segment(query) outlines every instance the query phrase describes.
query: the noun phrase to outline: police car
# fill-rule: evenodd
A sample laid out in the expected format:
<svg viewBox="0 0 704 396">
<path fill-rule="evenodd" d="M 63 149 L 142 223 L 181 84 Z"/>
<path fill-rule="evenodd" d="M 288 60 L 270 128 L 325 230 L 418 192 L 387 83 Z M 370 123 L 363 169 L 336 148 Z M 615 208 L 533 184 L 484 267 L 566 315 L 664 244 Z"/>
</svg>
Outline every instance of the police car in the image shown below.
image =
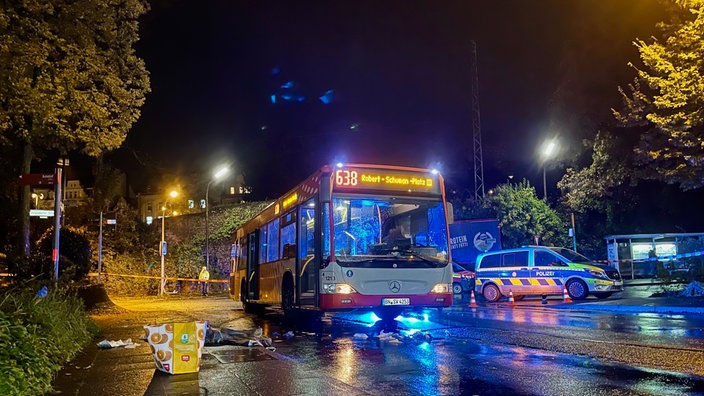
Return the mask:
<svg viewBox="0 0 704 396">
<path fill-rule="evenodd" d="M 562 294 L 565 287 L 571 299 L 578 300 L 586 299 L 589 294 L 601 299 L 610 297 L 613 293 L 623 291 L 623 282 L 620 274 L 616 268 L 595 263 L 583 255 L 566 248 L 539 246 L 526 246 L 519 248 L 502 250 L 480 254 L 477 258 L 475 272 L 476 272 L 475 293 L 483 295 L 489 302 L 495 302 L 512 292 L 516 301 L 528 295 L 539 295 Z"/>
</svg>

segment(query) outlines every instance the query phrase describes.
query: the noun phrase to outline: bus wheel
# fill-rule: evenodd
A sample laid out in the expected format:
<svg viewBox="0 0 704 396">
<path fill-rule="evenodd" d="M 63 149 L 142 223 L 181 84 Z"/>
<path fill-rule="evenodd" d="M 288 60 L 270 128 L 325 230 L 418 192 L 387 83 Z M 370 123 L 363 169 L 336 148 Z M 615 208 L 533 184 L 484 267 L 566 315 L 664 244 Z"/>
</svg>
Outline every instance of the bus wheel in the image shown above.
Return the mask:
<svg viewBox="0 0 704 396">
<path fill-rule="evenodd" d="M 485 286 L 482 292 L 483 295 L 486 300 L 490 302 L 498 302 L 502 295 L 501 294 L 499 288 L 495 285 L 490 283 Z"/>
<path fill-rule="evenodd" d="M 282 308 L 286 317 L 289 318 L 293 316 L 294 306 L 294 290 L 293 283 L 290 276 L 284 278 L 282 286 Z"/>
<path fill-rule="evenodd" d="M 576 300 L 581 300 L 585 299 L 588 295 L 588 289 L 585 283 L 581 280 L 577 279 L 573 279 L 566 283 L 566 288 L 571 299 Z"/>
</svg>

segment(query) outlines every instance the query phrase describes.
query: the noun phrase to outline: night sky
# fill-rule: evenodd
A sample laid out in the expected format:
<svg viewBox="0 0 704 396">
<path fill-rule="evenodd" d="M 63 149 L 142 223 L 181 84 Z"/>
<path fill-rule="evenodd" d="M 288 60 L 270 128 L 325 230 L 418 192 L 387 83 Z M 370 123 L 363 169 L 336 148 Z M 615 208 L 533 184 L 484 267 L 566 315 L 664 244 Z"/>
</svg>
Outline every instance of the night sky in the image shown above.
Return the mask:
<svg viewBox="0 0 704 396">
<path fill-rule="evenodd" d="M 563 149 L 554 169 L 548 170 L 548 184 L 554 185 L 585 138 L 592 137 L 599 126 L 614 122 L 609 109 L 620 105 L 617 86 L 628 84 L 636 74 L 626 63 L 639 60 L 632 40 L 656 34 L 655 23 L 664 17 L 662 5 L 655 0 L 419 1 L 222 1 L 199 2 L 153 1 L 150 13 L 143 17 L 137 50 L 150 71 L 152 88 L 139 120 L 128 135 L 126 146 L 140 157 L 128 174 L 162 170 L 209 173 L 220 161 L 234 161 L 254 190 L 254 198 L 276 198 L 324 164 L 339 160 L 419 166 L 440 166 L 451 188 L 473 188 L 471 86 L 471 40 L 477 42 L 485 185 L 487 189 L 514 176 L 516 181 L 526 177 L 537 187 L 542 185 L 542 168 L 535 153 L 545 139 L 557 136 Z M 332 101 L 325 105 L 318 97 L 333 89 Z M 286 82 L 294 82 L 293 88 L 281 88 Z"/>
</svg>

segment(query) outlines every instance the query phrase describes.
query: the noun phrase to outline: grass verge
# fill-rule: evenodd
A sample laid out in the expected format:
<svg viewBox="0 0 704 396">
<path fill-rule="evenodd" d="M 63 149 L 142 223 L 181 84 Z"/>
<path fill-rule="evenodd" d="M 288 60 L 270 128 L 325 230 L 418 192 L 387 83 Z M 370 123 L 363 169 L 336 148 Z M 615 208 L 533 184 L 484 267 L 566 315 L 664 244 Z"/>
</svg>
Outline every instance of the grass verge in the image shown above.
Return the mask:
<svg viewBox="0 0 704 396">
<path fill-rule="evenodd" d="M 98 334 L 99 329 L 86 314 L 82 300 L 67 289 L 48 289 L 46 296 L 40 298 L 34 290 L 6 292 L 0 298 L 0 373 L 0 395 L 40 395 L 51 391 L 52 380 L 63 364 L 75 357 L 85 344 Z"/>
</svg>

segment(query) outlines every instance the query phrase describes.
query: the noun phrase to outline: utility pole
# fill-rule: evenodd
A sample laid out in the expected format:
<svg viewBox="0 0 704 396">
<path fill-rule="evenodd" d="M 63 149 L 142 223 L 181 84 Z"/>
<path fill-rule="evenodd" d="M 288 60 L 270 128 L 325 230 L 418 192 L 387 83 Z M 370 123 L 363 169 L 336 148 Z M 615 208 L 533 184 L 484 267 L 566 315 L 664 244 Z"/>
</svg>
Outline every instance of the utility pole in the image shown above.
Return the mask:
<svg viewBox="0 0 704 396">
<path fill-rule="evenodd" d="M 474 200 L 483 199 L 485 194 L 484 187 L 483 160 L 481 134 L 479 100 L 478 65 L 476 43 L 473 39 L 471 42 L 472 58 L 472 120 L 473 142 L 474 187 Z"/>
<path fill-rule="evenodd" d="M 62 168 L 55 168 L 55 195 L 54 218 L 55 222 L 54 233 L 54 244 L 52 252 L 52 257 L 54 264 L 54 277 L 55 283 L 58 283 L 59 275 L 60 238 L 61 223 L 63 202 L 62 197 Z"/>
<path fill-rule="evenodd" d="M 98 262 L 98 266 L 97 283 L 100 284 L 101 282 L 102 259 L 103 237 L 103 213 L 101 209 L 99 220 L 100 221 L 99 230 L 99 239 Z"/>
</svg>

